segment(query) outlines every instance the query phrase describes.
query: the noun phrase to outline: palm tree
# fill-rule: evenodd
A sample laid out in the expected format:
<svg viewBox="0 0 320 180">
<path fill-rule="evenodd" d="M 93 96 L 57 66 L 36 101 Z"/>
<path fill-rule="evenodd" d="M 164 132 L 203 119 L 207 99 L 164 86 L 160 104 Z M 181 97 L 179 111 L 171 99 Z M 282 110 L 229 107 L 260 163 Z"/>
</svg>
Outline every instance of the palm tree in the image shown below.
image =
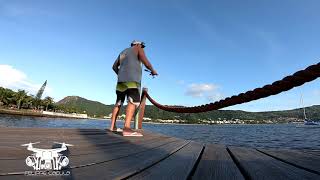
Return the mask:
<svg viewBox="0 0 320 180">
<path fill-rule="evenodd" d="M 47 96 L 46 98 L 45 96 L 45 100 L 44 98 L 43 102 L 46 107 L 46 111 L 47 111 L 49 106 L 52 106 L 54 102 L 52 97 Z"/>
<path fill-rule="evenodd" d="M 5 89 L 1 87 L 0 88 L 0 105 L 1 107 L 4 103 L 4 95 Z"/>
<path fill-rule="evenodd" d="M 27 96 L 24 101 L 25 107 L 26 105 L 28 109 L 32 108 L 34 104 L 34 100 L 35 102 L 33 95 L 29 96 Z"/>
<path fill-rule="evenodd" d="M 27 92 L 24 90 L 18 90 L 18 92 L 14 93 L 14 98 L 16 102 L 17 107 L 18 107 L 19 110 L 21 106 L 21 105 L 25 100 L 27 96 Z"/>
<path fill-rule="evenodd" d="M 8 105 L 12 103 L 13 99 L 14 91 L 12 91 L 12 90 L 0 87 L 0 103 L 1 101 L 4 105 Z"/>
</svg>

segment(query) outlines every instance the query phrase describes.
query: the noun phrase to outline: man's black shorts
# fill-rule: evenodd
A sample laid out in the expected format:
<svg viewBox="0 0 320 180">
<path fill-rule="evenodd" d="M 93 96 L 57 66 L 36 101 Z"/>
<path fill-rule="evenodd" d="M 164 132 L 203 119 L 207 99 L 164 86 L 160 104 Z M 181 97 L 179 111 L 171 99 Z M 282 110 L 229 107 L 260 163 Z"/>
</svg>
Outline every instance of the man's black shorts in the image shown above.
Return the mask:
<svg viewBox="0 0 320 180">
<path fill-rule="evenodd" d="M 140 103 L 140 93 L 138 88 L 130 88 L 126 89 L 126 90 L 122 92 L 117 90 L 116 92 L 117 96 L 116 105 L 123 105 L 124 102 L 126 97 L 127 97 L 127 101 L 128 103 L 130 102 L 136 105 L 137 107 Z"/>
</svg>

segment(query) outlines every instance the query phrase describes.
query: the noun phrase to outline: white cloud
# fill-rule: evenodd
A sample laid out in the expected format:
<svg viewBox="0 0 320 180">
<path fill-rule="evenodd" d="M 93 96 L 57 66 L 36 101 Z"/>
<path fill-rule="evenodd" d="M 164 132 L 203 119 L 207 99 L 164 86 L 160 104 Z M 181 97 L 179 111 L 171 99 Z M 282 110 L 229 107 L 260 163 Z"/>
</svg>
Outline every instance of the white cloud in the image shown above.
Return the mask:
<svg viewBox="0 0 320 180">
<path fill-rule="evenodd" d="M 213 84 L 192 84 L 190 85 L 189 85 L 187 89 L 186 94 L 191 96 L 194 97 L 203 97 L 205 93 L 213 91 L 218 88 L 217 87 L 217 86 Z"/>
<path fill-rule="evenodd" d="M 43 84 L 39 84 L 33 83 L 30 81 L 25 73 L 9 65 L 1 65 L 0 63 L 0 86 L 14 90 L 22 89 L 27 91 L 30 94 L 36 94 L 42 85 Z M 52 89 L 50 87 L 46 87 L 44 94 L 44 96 L 47 96 L 51 94 L 52 93 Z"/>
<path fill-rule="evenodd" d="M 223 95 L 217 90 L 219 90 L 219 86 L 214 84 L 206 83 L 202 83 L 198 84 L 194 83 L 188 86 L 185 94 L 188 96 L 190 96 L 196 98 L 204 98 L 208 100 L 209 101 L 214 101 L 219 100 L 223 98 Z"/>
</svg>

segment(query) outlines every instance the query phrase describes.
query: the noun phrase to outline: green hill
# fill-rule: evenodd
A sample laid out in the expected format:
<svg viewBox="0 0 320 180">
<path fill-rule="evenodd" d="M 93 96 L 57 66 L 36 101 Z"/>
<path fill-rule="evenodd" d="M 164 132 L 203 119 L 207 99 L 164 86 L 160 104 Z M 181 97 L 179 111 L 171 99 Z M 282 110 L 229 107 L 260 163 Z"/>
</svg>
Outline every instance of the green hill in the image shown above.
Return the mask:
<svg viewBox="0 0 320 180">
<path fill-rule="evenodd" d="M 106 105 L 96 101 L 87 100 L 87 99 L 77 96 L 68 96 L 64 98 L 56 103 L 59 106 L 61 106 L 68 110 L 69 112 L 86 113 L 90 116 L 95 117 L 93 116 L 101 117 L 105 116 L 111 113 L 113 105 Z"/>
<path fill-rule="evenodd" d="M 259 121 L 264 120 L 269 120 L 275 122 L 285 122 L 299 120 L 303 120 L 303 111 L 301 108 L 297 109 L 281 111 L 257 112 L 249 112 L 237 110 L 220 110 L 212 111 L 204 113 L 193 114 L 185 113 L 182 114 L 178 113 L 174 113 L 163 111 L 159 109 L 152 105 L 146 105 L 145 117 L 148 117 L 152 119 L 173 119 L 186 120 L 190 123 L 195 123 L 199 120 L 217 120 L 222 119 L 230 120 L 234 119 Z M 85 111 L 88 115 L 92 116 L 101 117 L 108 115 L 112 112 L 113 105 L 106 105 L 99 102 L 95 101 L 88 100 L 84 98 L 76 96 L 69 96 L 56 103 L 56 104 L 74 112 L 82 113 Z M 306 108 L 308 118 L 315 119 L 320 119 L 320 105 L 316 105 Z M 124 108 L 122 108 L 121 114 L 125 113 L 124 112 Z"/>
<path fill-rule="evenodd" d="M 260 121 L 262 120 L 276 122 L 287 122 L 300 120 L 304 120 L 303 113 L 303 109 L 299 108 L 299 109 L 288 110 L 282 111 L 257 112 L 249 112 L 237 110 L 217 110 L 204 113 L 193 114 L 183 113 L 184 114 L 176 113 L 172 113 L 163 111 L 153 106 L 146 106 L 145 117 L 150 117 L 153 119 L 176 119 L 187 120 L 190 122 L 196 122 L 200 119 L 201 120 L 224 120 L 222 119 L 229 120 L 235 119 L 244 120 L 249 120 Z M 314 105 L 316 106 L 307 107 L 306 110 L 308 118 L 313 119 L 320 119 L 320 105 Z"/>
</svg>

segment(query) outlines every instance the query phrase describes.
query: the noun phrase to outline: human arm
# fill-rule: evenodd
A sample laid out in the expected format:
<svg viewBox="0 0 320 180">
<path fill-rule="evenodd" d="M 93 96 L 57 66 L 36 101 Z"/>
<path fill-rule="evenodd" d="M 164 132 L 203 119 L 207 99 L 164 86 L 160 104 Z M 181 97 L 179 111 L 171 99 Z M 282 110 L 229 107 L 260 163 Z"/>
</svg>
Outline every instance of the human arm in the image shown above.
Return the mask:
<svg viewBox="0 0 320 180">
<path fill-rule="evenodd" d="M 112 68 L 116 74 L 118 74 L 120 63 L 120 54 L 117 59 L 115 61 L 112 67 Z"/>
<path fill-rule="evenodd" d="M 155 76 L 153 75 L 158 75 L 158 74 L 153 68 L 151 64 L 147 58 L 143 49 L 144 48 L 139 48 L 138 51 L 138 57 L 141 62 L 146 66 L 146 68 L 150 70 L 152 75 Z"/>
</svg>

